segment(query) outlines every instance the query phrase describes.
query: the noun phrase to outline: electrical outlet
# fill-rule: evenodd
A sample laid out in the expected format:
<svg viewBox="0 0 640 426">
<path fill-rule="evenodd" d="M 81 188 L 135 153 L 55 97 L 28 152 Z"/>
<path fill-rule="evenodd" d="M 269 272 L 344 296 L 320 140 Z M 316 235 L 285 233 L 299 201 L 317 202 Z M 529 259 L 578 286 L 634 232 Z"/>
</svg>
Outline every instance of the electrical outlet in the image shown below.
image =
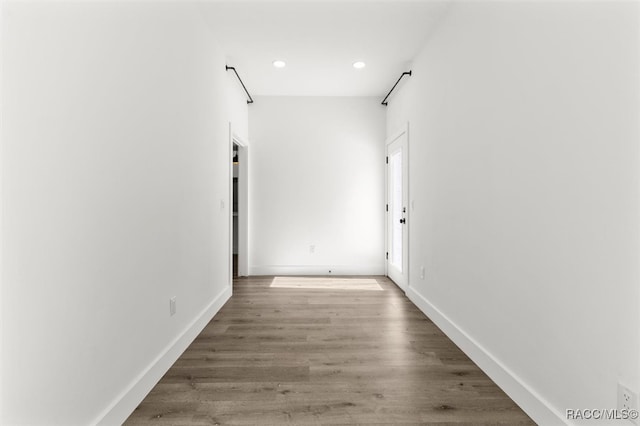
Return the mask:
<svg viewBox="0 0 640 426">
<path fill-rule="evenodd" d="M 422 266 L 420 268 L 420 278 L 423 279 L 425 278 L 425 268 L 426 267 Z"/>
<path fill-rule="evenodd" d="M 309 248 L 310 253 L 314 253 L 315 251 L 315 245 L 310 245 Z"/>
<path fill-rule="evenodd" d="M 175 315 L 176 311 L 176 297 L 171 297 L 169 303 L 170 301 L 170 316 L 171 316 Z"/>
<path fill-rule="evenodd" d="M 638 394 L 632 391 L 628 388 L 622 384 L 618 383 L 618 393 L 617 397 L 618 407 L 617 405 L 618 410 L 622 411 L 624 410 L 628 412 L 632 410 L 638 410 Z M 627 417 L 631 422 L 637 425 L 638 423 L 638 418 Z"/>
</svg>

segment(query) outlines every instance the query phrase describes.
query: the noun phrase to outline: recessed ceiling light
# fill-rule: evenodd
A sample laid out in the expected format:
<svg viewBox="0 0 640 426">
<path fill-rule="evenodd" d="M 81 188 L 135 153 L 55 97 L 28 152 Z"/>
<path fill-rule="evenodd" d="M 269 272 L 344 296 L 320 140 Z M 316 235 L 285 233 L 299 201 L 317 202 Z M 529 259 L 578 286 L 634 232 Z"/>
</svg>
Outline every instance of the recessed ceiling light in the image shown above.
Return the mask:
<svg viewBox="0 0 640 426">
<path fill-rule="evenodd" d="M 360 61 L 356 61 L 358 62 L 353 63 L 353 67 L 357 69 L 361 69 L 365 67 L 366 66 L 365 62 Z"/>
<path fill-rule="evenodd" d="M 273 62 L 273 66 L 277 68 L 282 68 L 286 66 L 286 63 L 284 61 L 280 60 L 276 60 L 274 61 Z"/>
</svg>

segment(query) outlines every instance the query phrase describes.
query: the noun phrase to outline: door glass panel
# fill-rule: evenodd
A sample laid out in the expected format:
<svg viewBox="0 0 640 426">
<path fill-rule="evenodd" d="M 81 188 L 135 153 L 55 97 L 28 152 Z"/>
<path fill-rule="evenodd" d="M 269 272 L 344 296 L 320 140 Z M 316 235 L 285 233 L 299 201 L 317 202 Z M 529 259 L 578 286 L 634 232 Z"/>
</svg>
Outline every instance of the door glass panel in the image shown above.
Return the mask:
<svg viewBox="0 0 640 426">
<path fill-rule="evenodd" d="M 403 240 L 403 226 L 400 221 L 403 217 L 403 202 L 402 198 L 403 192 L 402 183 L 402 151 L 400 150 L 390 156 L 391 194 L 390 193 L 391 202 L 391 218 L 392 222 L 391 231 L 392 235 L 391 248 L 391 263 L 402 272 Z"/>
</svg>

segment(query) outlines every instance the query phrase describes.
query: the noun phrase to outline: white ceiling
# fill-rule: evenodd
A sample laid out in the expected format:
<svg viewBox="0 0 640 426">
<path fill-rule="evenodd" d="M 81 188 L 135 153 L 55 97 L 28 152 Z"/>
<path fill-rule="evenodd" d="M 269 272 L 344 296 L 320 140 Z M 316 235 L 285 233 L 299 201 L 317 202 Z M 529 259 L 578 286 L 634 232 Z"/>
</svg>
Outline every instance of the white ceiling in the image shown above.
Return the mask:
<svg viewBox="0 0 640 426">
<path fill-rule="evenodd" d="M 448 1 L 404 1 L 398 0 L 376 1 L 262 1 L 221 1 L 202 4 L 202 13 L 226 53 L 228 65 L 235 66 L 252 95 L 297 96 L 384 96 L 403 71 L 407 70 L 411 62 L 446 11 Z M 277 59 L 284 60 L 288 65 L 282 69 L 273 68 L 272 62 Z M 362 70 L 354 69 L 351 64 L 360 60 L 368 65 Z"/>
</svg>

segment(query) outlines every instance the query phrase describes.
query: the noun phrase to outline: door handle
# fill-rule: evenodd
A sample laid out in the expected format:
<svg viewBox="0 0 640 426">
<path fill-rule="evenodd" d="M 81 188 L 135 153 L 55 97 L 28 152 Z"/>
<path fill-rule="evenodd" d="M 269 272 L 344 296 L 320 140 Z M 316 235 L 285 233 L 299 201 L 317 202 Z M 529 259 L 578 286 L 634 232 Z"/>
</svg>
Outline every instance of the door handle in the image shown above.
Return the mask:
<svg viewBox="0 0 640 426">
<path fill-rule="evenodd" d="M 403 218 L 398 221 L 402 224 L 405 224 L 406 223 L 406 219 L 404 218 Z"/>
</svg>

